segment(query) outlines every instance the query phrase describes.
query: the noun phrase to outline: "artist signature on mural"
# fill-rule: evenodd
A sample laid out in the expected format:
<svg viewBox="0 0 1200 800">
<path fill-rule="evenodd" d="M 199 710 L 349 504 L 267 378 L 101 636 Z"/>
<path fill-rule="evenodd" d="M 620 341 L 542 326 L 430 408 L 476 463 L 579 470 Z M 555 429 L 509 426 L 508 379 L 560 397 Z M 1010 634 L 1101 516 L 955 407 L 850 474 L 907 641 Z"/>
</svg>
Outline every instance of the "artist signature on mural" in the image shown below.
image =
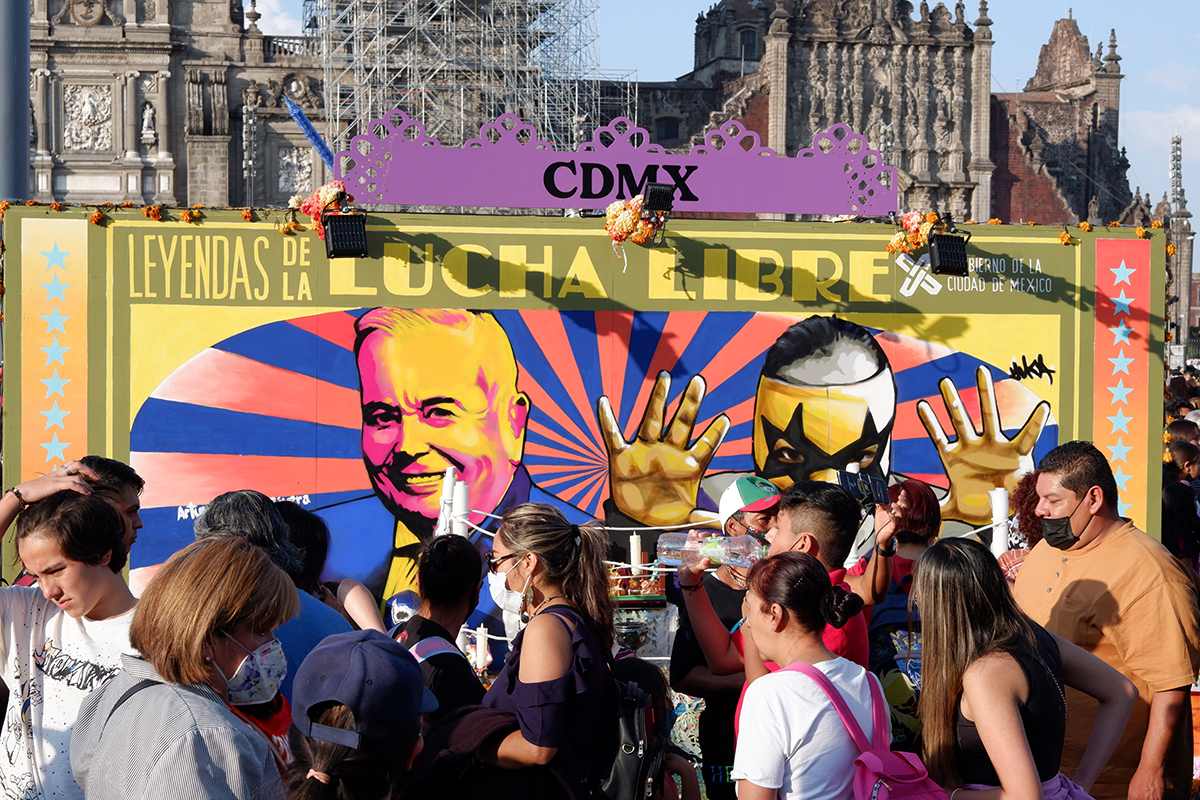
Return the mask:
<svg viewBox="0 0 1200 800">
<path fill-rule="evenodd" d="M 1053 376 L 1056 370 L 1046 365 L 1042 354 L 1038 354 L 1031 364 L 1026 356 L 1022 356 L 1020 365 L 1014 360 L 1010 368 L 1009 377 L 1016 380 L 1024 380 L 1030 378 L 1044 377 L 1048 378 L 1051 385 L 1053 384 Z"/>
<path fill-rule="evenodd" d="M 203 504 L 189 503 L 186 505 L 177 506 L 177 520 L 195 520 L 203 514 L 207 506 Z M 270 497 L 272 502 L 287 501 L 294 502 L 303 506 L 310 505 L 311 501 L 309 494 L 298 495 Z"/>
</svg>

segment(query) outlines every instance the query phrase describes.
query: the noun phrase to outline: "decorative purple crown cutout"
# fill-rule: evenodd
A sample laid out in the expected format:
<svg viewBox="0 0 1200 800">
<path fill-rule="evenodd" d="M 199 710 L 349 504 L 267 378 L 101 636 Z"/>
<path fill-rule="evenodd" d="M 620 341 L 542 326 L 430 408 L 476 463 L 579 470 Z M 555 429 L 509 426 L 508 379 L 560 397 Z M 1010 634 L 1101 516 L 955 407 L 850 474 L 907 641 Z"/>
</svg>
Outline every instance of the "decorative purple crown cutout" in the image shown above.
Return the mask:
<svg viewBox="0 0 1200 800">
<path fill-rule="evenodd" d="M 782 157 L 760 143 L 759 135 L 734 119 L 723 123 L 687 154 L 666 153 L 661 146 L 649 143 L 649 133 L 622 116 L 595 131 L 592 140 L 572 152 L 556 151 L 551 143 L 540 140 L 534 127 L 507 113 L 480 128 L 480 135 L 460 148 L 445 147 L 425 133 L 423 125 L 398 109 L 370 123 L 370 133 L 352 138 L 350 150 L 339 151 L 334 163 L 340 178 L 359 202 L 375 204 L 582 209 L 602 209 L 615 200 L 629 199 L 643 191 L 647 182 L 675 184 L 675 211 L 882 216 L 897 210 L 898 200 L 895 169 L 884 166 L 881 154 L 843 123 L 815 135 L 812 147 L 801 150 L 794 158 Z"/>
</svg>

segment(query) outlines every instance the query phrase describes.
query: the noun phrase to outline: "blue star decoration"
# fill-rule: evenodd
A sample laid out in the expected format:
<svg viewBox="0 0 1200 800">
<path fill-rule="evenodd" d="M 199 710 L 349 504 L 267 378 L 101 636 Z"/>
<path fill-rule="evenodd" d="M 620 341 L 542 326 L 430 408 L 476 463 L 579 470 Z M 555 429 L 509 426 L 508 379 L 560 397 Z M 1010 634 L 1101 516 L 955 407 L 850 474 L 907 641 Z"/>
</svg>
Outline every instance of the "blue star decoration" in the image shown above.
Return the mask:
<svg viewBox="0 0 1200 800">
<path fill-rule="evenodd" d="M 70 284 L 63 284 L 58 279 L 57 274 L 52 277 L 51 283 L 45 284 L 39 284 L 47 290 L 47 294 L 46 301 L 49 302 L 53 297 L 57 297 L 61 301 L 65 302 L 64 290 L 72 285 Z"/>
<path fill-rule="evenodd" d="M 57 340 L 57 336 L 55 336 L 50 347 L 38 348 L 47 354 L 47 358 L 45 366 L 55 363 L 65 365 L 63 358 L 66 352 L 72 348 L 68 346 L 60 346 Z"/>
<path fill-rule="evenodd" d="M 1113 427 L 1110 433 L 1115 433 L 1119 430 L 1128 434 L 1128 424 L 1133 418 L 1125 415 L 1123 410 L 1119 409 L 1117 415 L 1106 418 L 1111 422 Z"/>
<path fill-rule="evenodd" d="M 71 319 L 71 315 L 61 315 L 55 304 L 50 315 L 39 315 L 40 318 L 47 323 L 46 334 L 56 331 L 66 334 L 64 325 L 67 320 Z"/>
<path fill-rule="evenodd" d="M 1126 456 L 1133 448 L 1123 445 L 1123 439 L 1119 438 L 1115 446 L 1106 446 L 1106 449 L 1109 449 L 1111 454 L 1111 462 L 1122 461 L 1128 463 Z"/>
<path fill-rule="evenodd" d="M 1112 394 L 1112 399 L 1111 404 L 1122 403 L 1127 403 L 1127 395 L 1134 389 L 1131 387 L 1127 388 L 1123 386 L 1123 379 L 1120 379 L 1115 387 L 1106 387 Z"/>
<path fill-rule="evenodd" d="M 40 443 L 39 445 L 47 450 L 47 455 L 45 461 L 48 462 L 55 458 L 61 460 L 66 460 L 64 454 L 65 448 L 70 446 L 70 442 L 59 442 L 57 432 L 55 432 L 52 437 L 51 441 L 47 443 Z"/>
<path fill-rule="evenodd" d="M 46 268 L 57 267 L 65 269 L 64 259 L 71 252 L 64 252 L 60 250 L 56 241 L 51 251 L 47 252 L 43 251 L 39 251 L 41 255 L 45 256 L 48 260 Z"/>
<path fill-rule="evenodd" d="M 1118 487 L 1122 491 L 1127 491 L 1127 485 L 1128 480 L 1133 476 L 1124 474 L 1122 468 L 1118 467 L 1114 473 L 1114 479 Z"/>
<path fill-rule="evenodd" d="M 1131 507 L 1131 504 L 1123 501 L 1118 501 L 1118 515 L 1124 518 L 1127 514 Z"/>
<path fill-rule="evenodd" d="M 1124 283 L 1131 286 L 1129 278 L 1136 270 L 1136 268 L 1127 268 L 1123 259 L 1119 268 L 1110 268 L 1114 275 L 1114 285 Z"/>
<path fill-rule="evenodd" d="M 1113 376 L 1120 372 L 1129 375 L 1128 366 L 1136 359 L 1125 357 L 1122 348 L 1117 357 L 1108 359 L 1113 365 Z"/>
<path fill-rule="evenodd" d="M 57 427 L 65 430 L 64 417 L 72 412 L 60 410 L 56 399 L 49 411 L 39 411 L 39 413 L 46 417 L 46 424 L 44 430 L 53 427 Z"/>
<path fill-rule="evenodd" d="M 52 378 L 48 379 L 40 379 L 40 381 L 47 386 L 46 398 L 50 398 L 51 396 L 56 394 L 65 398 L 64 387 L 72 379 L 60 379 L 56 368 L 53 372 Z"/>
<path fill-rule="evenodd" d="M 1129 336 L 1133 329 L 1125 325 L 1125 321 L 1122 319 L 1117 327 L 1108 329 L 1114 334 L 1114 339 L 1113 346 L 1122 343 L 1130 345 Z"/>
<path fill-rule="evenodd" d="M 1131 316 L 1130 304 L 1136 299 L 1134 298 L 1125 296 L 1125 292 L 1123 288 L 1120 296 L 1111 298 L 1115 305 L 1114 316 L 1123 313 Z"/>
</svg>

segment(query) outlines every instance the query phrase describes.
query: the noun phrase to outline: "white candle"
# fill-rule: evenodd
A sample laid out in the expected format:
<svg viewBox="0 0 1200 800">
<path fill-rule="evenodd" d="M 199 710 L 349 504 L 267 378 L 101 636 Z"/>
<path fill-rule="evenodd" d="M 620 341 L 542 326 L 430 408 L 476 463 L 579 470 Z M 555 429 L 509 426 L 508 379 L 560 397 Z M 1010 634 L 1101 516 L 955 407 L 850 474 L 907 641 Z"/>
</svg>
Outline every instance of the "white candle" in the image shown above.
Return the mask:
<svg viewBox="0 0 1200 800">
<path fill-rule="evenodd" d="M 453 494 L 453 513 L 451 530 L 453 534 L 465 537 L 470 537 L 470 529 L 468 524 L 469 506 L 469 488 L 465 481 L 459 481 L 455 483 Z"/>
<path fill-rule="evenodd" d="M 639 576 L 642 574 L 642 543 L 640 533 L 632 533 L 630 536 L 630 563 L 632 566 L 632 575 Z"/>
<path fill-rule="evenodd" d="M 476 630 L 476 651 L 475 655 L 476 667 L 481 672 L 486 670 L 488 665 L 488 649 L 487 628 L 481 625 Z"/>
<path fill-rule="evenodd" d="M 1005 488 L 996 488 L 988 492 L 992 511 L 992 536 L 991 551 L 997 558 L 1009 549 L 1008 539 L 1009 535 L 1008 517 L 1009 511 L 1009 494 Z"/>
</svg>

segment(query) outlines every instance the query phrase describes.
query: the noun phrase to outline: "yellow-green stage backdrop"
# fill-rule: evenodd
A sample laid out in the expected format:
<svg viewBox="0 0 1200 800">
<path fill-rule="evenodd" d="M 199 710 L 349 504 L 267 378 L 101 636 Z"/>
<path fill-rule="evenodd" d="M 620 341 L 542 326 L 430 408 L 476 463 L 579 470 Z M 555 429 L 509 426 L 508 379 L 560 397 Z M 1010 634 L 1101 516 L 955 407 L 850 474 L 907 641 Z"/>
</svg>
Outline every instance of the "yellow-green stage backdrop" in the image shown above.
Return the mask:
<svg viewBox="0 0 1200 800">
<path fill-rule="evenodd" d="M 370 258 L 327 260 L 314 233 L 281 234 L 272 223 L 244 222 L 236 212 L 205 211 L 200 222 L 156 221 L 121 211 L 99 226 L 76 213 L 14 207 L 8 213 L 3 462 L 7 486 L 90 452 L 128 461 L 145 477 L 144 529 L 130 558 L 133 568 L 155 565 L 189 541 L 196 513 L 217 493 L 242 486 L 293 499 L 327 518 L 333 539 L 326 577 L 354 576 L 387 595 L 412 585 L 407 558 L 432 530 L 443 473 L 453 465 L 471 489 L 472 524 L 493 529 L 494 515 L 524 500 L 551 502 L 577 520 L 598 517 L 657 526 L 711 523 L 719 490 L 738 474 L 757 473 L 783 487 L 853 465 L 890 480 L 915 475 L 937 487 L 946 517 L 974 527 L 990 520 L 986 489 L 1016 483 L 1016 474 L 1062 440 L 1090 438 L 1112 459 L 1123 512 L 1156 533 L 1160 472 L 1164 241 L 1159 230 L 1143 241 L 1128 230 L 1075 231 L 1068 247 L 1050 227 L 973 226 L 968 277 L 934 276 L 923 261 L 888 256 L 889 225 L 673 221 L 663 249 L 626 245 L 624 264 L 596 219 L 373 214 L 369 223 Z"/>
</svg>

